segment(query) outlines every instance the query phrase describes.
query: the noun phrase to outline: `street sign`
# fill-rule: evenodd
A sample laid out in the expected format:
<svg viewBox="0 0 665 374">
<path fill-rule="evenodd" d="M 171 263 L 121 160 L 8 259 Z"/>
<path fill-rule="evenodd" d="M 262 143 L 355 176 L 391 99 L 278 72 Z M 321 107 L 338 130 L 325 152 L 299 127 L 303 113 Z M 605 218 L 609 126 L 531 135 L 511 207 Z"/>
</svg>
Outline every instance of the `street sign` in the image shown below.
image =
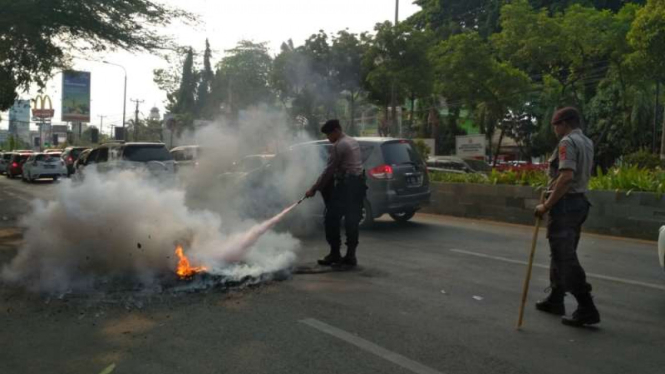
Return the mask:
<svg viewBox="0 0 665 374">
<path fill-rule="evenodd" d="M 486 140 L 485 135 L 479 134 L 481 135 L 456 136 L 456 156 L 463 158 L 484 158 L 486 155 Z"/>
</svg>

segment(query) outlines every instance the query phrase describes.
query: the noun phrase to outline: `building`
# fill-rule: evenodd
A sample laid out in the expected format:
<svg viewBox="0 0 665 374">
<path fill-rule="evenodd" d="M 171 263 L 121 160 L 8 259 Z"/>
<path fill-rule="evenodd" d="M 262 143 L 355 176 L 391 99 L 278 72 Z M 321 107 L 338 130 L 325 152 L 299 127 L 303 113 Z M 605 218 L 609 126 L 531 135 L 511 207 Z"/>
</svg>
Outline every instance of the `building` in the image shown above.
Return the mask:
<svg viewBox="0 0 665 374">
<path fill-rule="evenodd" d="M 8 142 L 10 134 L 9 130 L 6 130 L 0 129 L 0 149 L 7 150 L 6 147 L 6 143 Z"/>
<path fill-rule="evenodd" d="M 153 107 L 150 112 L 149 117 L 150 120 L 159 121 L 161 120 L 161 115 L 159 110 L 157 107 Z"/>
</svg>

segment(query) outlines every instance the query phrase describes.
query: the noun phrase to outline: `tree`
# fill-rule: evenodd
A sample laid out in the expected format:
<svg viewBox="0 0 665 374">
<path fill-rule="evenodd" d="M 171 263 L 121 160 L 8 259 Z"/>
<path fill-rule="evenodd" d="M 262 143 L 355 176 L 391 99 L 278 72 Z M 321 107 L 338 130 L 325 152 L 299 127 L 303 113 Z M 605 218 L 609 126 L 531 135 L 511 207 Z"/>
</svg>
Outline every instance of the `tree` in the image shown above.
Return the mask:
<svg viewBox="0 0 665 374">
<path fill-rule="evenodd" d="M 349 123 L 347 132 L 353 135 L 358 135 L 355 125 L 356 104 L 362 92 L 362 84 L 363 70 L 362 59 L 369 45 L 365 44 L 366 37 L 363 35 L 359 36 L 346 31 L 340 31 L 335 38 L 333 38 L 331 50 L 332 67 L 335 83 L 335 85 L 347 99 L 349 104 Z"/>
<path fill-rule="evenodd" d="M 198 86 L 196 97 L 195 113 L 200 118 L 212 118 L 210 104 L 210 98 L 209 98 L 213 80 L 214 80 L 214 72 L 212 68 L 211 57 L 212 59 L 212 53 L 208 39 L 206 39 L 206 46 L 204 54 L 203 69 L 199 74 L 200 79 Z"/>
<path fill-rule="evenodd" d="M 196 98 L 195 96 L 197 84 L 197 75 L 194 69 L 194 53 L 192 48 L 189 48 L 184 61 L 180 84 L 178 91 L 177 90 L 175 105 L 173 108 L 173 112 L 177 114 L 194 113 L 195 109 Z"/>
<path fill-rule="evenodd" d="M 9 109 L 17 96 L 17 90 L 29 88 L 33 82 L 43 88 L 54 70 L 66 68 L 73 53 L 82 54 L 102 52 L 118 48 L 130 51 L 155 51 L 173 48 L 173 43 L 169 38 L 157 32 L 156 29 L 170 24 L 177 20 L 193 21 L 194 17 L 186 12 L 147 0 L 101 0 L 97 1 L 77 0 L 54 0 L 37 2 L 29 1 L 3 1 L 0 17 L 0 97 L 0 111 Z"/>
<path fill-rule="evenodd" d="M 525 0 L 503 5 L 501 12 L 501 31 L 492 36 L 491 40 L 499 58 L 528 73 L 534 81 L 535 88 L 528 96 L 524 108 L 536 122 L 532 151 L 540 155 L 554 148 L 556 140 L 551 134 L 549 122 L 554 109 L 567 105 L 575 105 L 580 109 L 587 125 L 585 130 L 596 143 L 597 163 L 604 167 L 612 165 L 615 159 L 622 154 L 644 146 L 644 136 L 633 136 L 643 132 L 653 111 L 645 98 L 653 95 L 653 85 L 645 80 L 637 71 L 653 69 L 645 66 L 637 68 L 635 62 L 643 63 L 644 59 L 638 57 L 632 62 L 625 57 L 633 55 L 633 47 L 628 43 L 627 34 L 640 7 L 634 4 L 627 4 L 619 9 L 599 10 L 610 3 L 594 2 L 596 7 L 575 5 L 568 6 L 563 12 L 553 12 L 547 9 L 536 10 Z"/>
<path fill-rule="evenodd" d="M 211 95 L 212 105 L 218 109 L 223 102 L 233 119 L 237 119 L 239 111 L 261 103 L 267 103 L 272 104 L 274 97 L 270 84 L 271 73 L 273 60 L 269 53 L 265 43 L 259 43 L 243 40 L 233 49 L 226 51 L 227 55 L 217 65 L 217 69 Z"/>
<path fill-rule="evenodd" d="M 403 92 L 395 86 L 399 79 L 399 72 L 403 66 L 402 55 L 404 49 L 401 34 L 402 29 L 397 30 L 390 21 L 375 25 L 376 33 L 373 38 L 363 60 L 366 74 L 364 81 L 369 99 L 375 104 L 383 108 L 384 112 L 384 119 L 389 125 L 388 133 L 394 136 L 398 136 L 397 119 L 396 115 L 397 111 L 396 106 L 403 98 Z M 380 125 L 380 135 L 388 135 L 385 130 L 381 131 Z M 390 116 L 388 110 L 391 106 Z M 390 94 L 394 91 L 395 95 Z"/>
<path fill-rule="evenodd" d="M 643 65 L 645 72 L 655 80 L 657 85 L 662 84 L 665 80 L 665 62 L 663 58 L 665 55 L 665 0 L 648 0 L 647 5 L 638 11 L 635 18 L 628 36 L 631 46 L 636 50 L 634 55 L 631 57 L 633 61 L 640 61 L 636 64 Z M 661 140 L 661 147 L 660 149 L 661 159 L 665 159 L 665 115 L 662 126 L 663 130 Z"/>
<path fill-rule="evenodd" d="M 423 8 L 406 21 L 407 23 L 420 30 L 429 29 L 444 40 L 453 35 L 469 31 L 477 31 L 484 39 L 497 30 L 499 12 L 502 0 L 417 0 L 413 2 Z"/>
<path fill-rule="evenodd" d="M 438 84 L 437 88 L 440 94 L 446 97 L 452 97 L 460 99 L 458 103 L 447 103 L 454 108 L 464 104 L 468 107 L 476 109 L 481 113 L 479 117 L 481 130 L 486 136 L 490 144 L 498 124 L 510 112 L 510 108 L 518 106 L 522 103 L 525 95 L 530 90 L 530 79 L 526 74 L 507 63 L 498 61 L 493 55 L 489 44 L 476 32 L 469 32 L 457 35 L 441 43 L 433 49 L 431 57 L 435 66 L 435 72 Z M 504 131 L 502 127 L 502 137 Z"/>
</svg>

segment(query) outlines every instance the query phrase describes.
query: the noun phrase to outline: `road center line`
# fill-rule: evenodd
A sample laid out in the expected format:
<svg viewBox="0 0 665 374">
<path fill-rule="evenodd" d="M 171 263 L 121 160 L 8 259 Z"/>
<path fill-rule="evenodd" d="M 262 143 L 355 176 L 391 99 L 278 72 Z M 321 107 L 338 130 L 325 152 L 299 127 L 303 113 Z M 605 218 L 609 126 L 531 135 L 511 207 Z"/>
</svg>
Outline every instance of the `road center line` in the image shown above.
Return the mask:
<svg viewBox="0 0 665 374">
<path fill-rule="evenodd" d="M 614 282 L 643 287 L 665 291 L 665 286 L 615 277 L 586 272 L 587 277 L 610 281 Z M 452 249 L 449 251 L 453 252 L 477 257 L 491 259 L 508 263 L 523 265 L 528 265 L 527 261 L 521 261 L 508 258 L 490 255 L 458 249 Z M 534 263 L 533 266 L 544 269 L 549 269 L 549 265 L 538 264 Z"/>
<path fill-rule="evenodd" d="M 320 331 L 333 336 L 355 346 L 417 374 L 443 374 L 441 372 L 426 366 L 394 352 L 390 351 L 371 342 L 318 320 L 312 318 L 308 318 L 300 321 L 300 322 Z"/>
</svg>

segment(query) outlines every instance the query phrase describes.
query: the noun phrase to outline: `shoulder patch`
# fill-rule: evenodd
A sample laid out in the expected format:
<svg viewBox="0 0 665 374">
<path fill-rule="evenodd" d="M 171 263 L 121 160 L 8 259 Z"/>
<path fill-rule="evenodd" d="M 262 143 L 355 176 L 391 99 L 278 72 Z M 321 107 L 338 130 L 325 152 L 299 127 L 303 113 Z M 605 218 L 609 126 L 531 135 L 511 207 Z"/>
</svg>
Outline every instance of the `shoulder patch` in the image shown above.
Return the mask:
<svg viewBox="0 0 665 374">
<path fill-rule="evenodd" d="M 561 161 L 565 161 L 567 158 L 567 145 L 565 144 L 560 144 L 558 149 L 559 151 L 559 158 Z"/>
</svg>

